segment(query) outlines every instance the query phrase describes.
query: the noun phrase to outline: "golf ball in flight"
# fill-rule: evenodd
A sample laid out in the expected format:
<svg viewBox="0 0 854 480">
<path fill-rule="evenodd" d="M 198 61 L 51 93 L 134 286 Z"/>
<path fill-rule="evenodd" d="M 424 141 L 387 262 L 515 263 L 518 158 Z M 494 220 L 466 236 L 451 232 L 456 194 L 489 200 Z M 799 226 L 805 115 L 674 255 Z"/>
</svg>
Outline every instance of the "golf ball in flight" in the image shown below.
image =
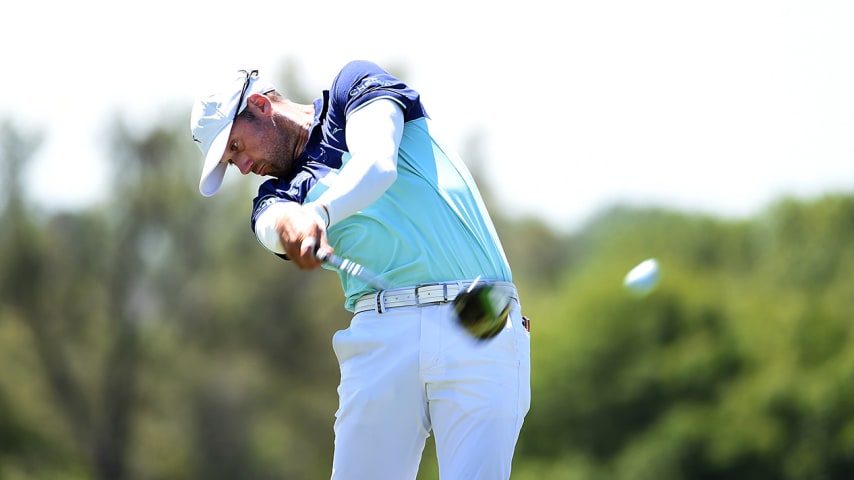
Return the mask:
<svg viewBox="0 0 854 480">
<path fill-rule="evenodd" d="M 661 277 L 660 267 L 658 261 L 653 257 L 642 262 L 629 271 L 625 277 L 623 283 L 626 290 L 631 293 L 638 296 L 643 296 L 652 292 L 657 286 Z"/>
</svg>

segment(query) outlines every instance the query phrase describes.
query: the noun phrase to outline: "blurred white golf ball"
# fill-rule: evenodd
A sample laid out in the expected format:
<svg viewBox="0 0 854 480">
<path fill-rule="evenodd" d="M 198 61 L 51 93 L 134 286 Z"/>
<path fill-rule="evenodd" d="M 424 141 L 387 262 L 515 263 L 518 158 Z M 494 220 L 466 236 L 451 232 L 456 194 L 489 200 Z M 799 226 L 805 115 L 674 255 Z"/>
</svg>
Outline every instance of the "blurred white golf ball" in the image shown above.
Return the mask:
<svg viewBox="0 0 854 480">
<path fill-rule="evenodd" d="M 660 280 L 661 275 L 659 263 L 656 259 L 650 258 L 642 262 L 629 271 L 625 277 L 623 284 L 625 289 L 630 293 L 637 296 L 645 296 L 654 290 L 657 286 Z"/>
</svg>

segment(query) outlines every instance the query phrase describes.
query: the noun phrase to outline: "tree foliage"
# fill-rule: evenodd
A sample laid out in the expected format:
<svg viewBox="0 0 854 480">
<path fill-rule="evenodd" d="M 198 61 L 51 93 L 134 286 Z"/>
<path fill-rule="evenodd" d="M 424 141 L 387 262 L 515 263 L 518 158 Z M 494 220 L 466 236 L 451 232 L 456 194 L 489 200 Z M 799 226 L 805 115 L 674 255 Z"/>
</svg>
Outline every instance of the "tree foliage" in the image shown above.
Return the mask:
<svg viewBox="0 0 854 480">
<path fill-rule="evenodd" d="M 568 272 L 554 291 L 528 297 L 528 313 L 534 317 L 535 401 L 520 445 L 517 478 L 562 478 L 615 479 L 846 478 L 854 472 L 854 338 L 851 321 L 854 311 L 849 279 L 854 273 L 848 241 L 854 216 L 854 197 L 833 194 L 810 202 L 784 199 L 750 221 L 730 221 L 658 210 L 615 209 L 594 220 L 572 241 L 583 249 L 584 261 Z M 663 266 L 663 284 L 650 296 L 639 299 L 624 294 L 619 283 L 624 272 L 648 256 L 657 257 Z"/>
<path fill-rule="evenodd" d="M 0 126 L 0 366 L 0 479 L 301 479 L 329 477 L 338 373 L 329 338 L 348 321 L 336 276 L 326 272 L 302 273 L 263 250 L 250 233 L 248 215 L 255 186 L 249 178 L 227 177 L 227 187 L 210 200 L 196 194 L 199 155 L 187 138 L 184 114 L 164 119 L 158 128 L 139 132 L 118 116 L 110 121 L 112 191 L 105 202 L 74 212 L 40 212 L 27 205 L 20 170 L 35 154 L 42 138 L 6 122 Z M 660 209 L 615 208 L 602 213 L 574 234 L 558 234 L 536 219 L 507 219 L 484 187 L 521 293 L 525 314 L 532 318 L 533 402 L 517 450 L 514 479 L 844 479 L 854 473 L 854 298 L 850 279 L 854 277 L 854 197 L 838 193 L 811 200 L 782 199 L 753 218 L 736 221 Z M 627 296 L 620 285 L 624 272 L 647 257 L 657 257 L 663 267 L 662 285 L 646 298 Z M 428 449 L 421 478 L 435 478 L 435 458 Z"/>
</svg>

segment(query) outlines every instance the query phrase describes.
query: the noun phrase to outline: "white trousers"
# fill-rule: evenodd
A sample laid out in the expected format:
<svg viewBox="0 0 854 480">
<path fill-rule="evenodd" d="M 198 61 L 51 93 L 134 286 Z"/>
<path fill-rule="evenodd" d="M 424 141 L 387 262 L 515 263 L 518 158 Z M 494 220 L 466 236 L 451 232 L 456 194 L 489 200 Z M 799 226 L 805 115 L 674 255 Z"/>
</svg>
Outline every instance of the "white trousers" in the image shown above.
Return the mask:
<svg viewBox="0 0 854 480">
<path fill-rule="evenodd" d="M 495 338 L 479 343 L 455 322 L 451 304 L 391 309 L 381 314 L 372 311 L 355 314 L 348 329 L 335 332 L 332 345 L 340 365 L 339 405 L 335 423 L 335 445 L 332 480 L 415 480 L 428 434 L 434 433 L 441 480 L 505 480 L 509 478 L 514 450 L 526 414 L 530 406 L 530 336 L 523 326 L 519 304 L 514 302 L 507 328 Z"/>
</svg>

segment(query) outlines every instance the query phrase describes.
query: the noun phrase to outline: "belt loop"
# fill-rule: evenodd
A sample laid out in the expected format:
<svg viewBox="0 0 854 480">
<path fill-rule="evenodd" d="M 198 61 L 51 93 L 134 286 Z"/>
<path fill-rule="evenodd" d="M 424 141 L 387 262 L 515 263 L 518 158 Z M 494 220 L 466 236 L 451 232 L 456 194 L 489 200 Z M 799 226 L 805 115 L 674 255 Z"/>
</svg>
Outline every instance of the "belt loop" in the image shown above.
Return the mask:
<svg viewBox="0 0 854 480">
<path fill-rule="evenodd" d="M 384 300 L 385 302 L 385 290 L 381 290 L 377 295 L 377 312 L 381 314 L 384 313 L 385 309 Z"/>
<path fill-rule="evenodd" d="M 443 283 L 442 285 L 443 289 L 443 302 L 447 302 L 448 300 L 448 285 L 447 283 Z"/>
</svg>

